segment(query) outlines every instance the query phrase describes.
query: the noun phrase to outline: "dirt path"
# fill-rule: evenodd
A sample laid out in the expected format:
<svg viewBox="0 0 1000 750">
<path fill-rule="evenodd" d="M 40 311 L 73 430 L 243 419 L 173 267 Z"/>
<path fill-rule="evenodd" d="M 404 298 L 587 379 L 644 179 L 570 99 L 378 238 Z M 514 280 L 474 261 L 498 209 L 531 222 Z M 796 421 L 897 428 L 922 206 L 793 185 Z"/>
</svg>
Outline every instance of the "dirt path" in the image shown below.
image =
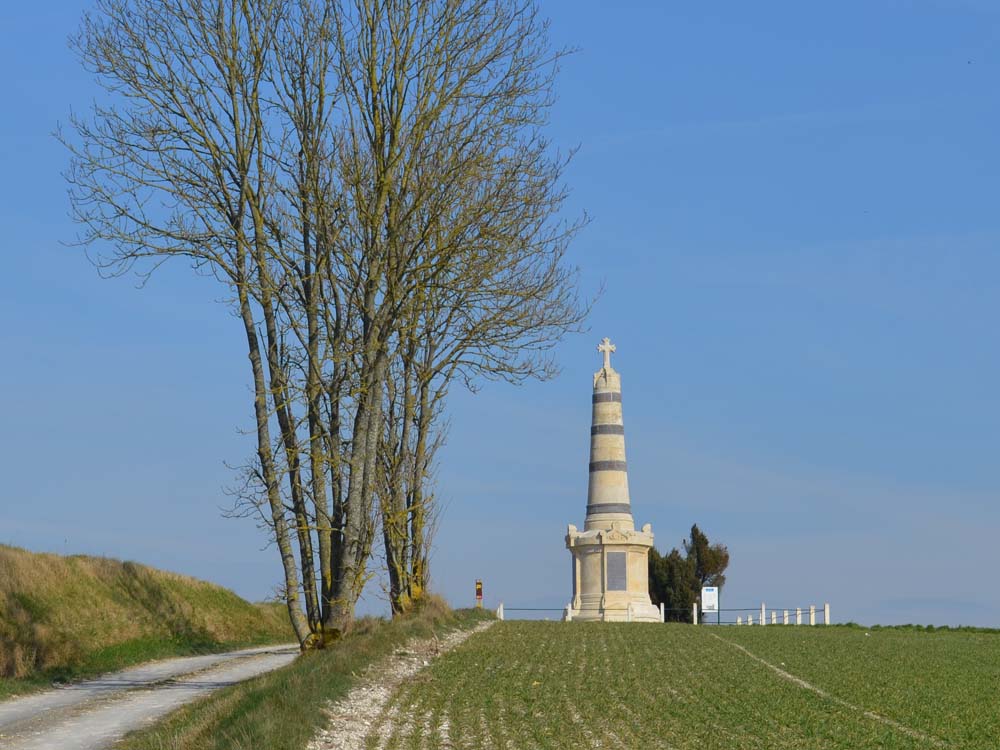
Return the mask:
<svg viewBox="0 0 1000 750">
<path fill-rule="evenodd" d="M 493 625 L 497 621 L 486 621 L 469 630 L 454 631 L 441 639 L 434 638 L 409 643 L 390 657 L 379 662 L 368 669 L 359 685 L 350 691 L 345 698 L 330 705 L 326 711 L 330 721 L 328 727 L 320 732 L 308 746 L 308 750 L 364 750 L 367 736 L 375 729 L 386 738 L 392 730 L 391 716 L 380 722 L 387 706 L 397 688 L 424 668 L 435 658 L 457 646 L 469 637 Z"/>
<path fill-rule="evenodd" d="M 6 750 L 41 750 L 45 748 L 59 748 L 63 750 L 98 750 L 106 748 L 127 732 L 145 726 L 181 705 L 216 689 L 230 685 L 290 663 L 300 651 L 296 645 L 256 648 L 220 654 L 166 660 L 144 665 L 51 691 L 0 703 L 0 746 Z"/>
</svg>

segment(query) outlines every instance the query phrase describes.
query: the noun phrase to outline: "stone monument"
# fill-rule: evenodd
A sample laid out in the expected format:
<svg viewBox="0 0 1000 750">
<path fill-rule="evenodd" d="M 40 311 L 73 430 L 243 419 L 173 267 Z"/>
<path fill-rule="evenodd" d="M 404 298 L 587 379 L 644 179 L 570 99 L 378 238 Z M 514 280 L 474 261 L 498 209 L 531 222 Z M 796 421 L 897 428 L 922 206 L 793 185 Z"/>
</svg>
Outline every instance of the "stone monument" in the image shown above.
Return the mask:
<svg viewBox="0 0 1000 750">
<path fill-rule="evenodd" d="M 573 558 L 573 585 L 572 600 L 565 615 L 565 619 L 584 620 L 654 622 L 660 621 L 659 609 L 652 605 L 648 592 L 648 553 L 653 544 L 653 533 L 649 523 L 636 532 L 631 510 L 626 463 L 620 374 L 611 367 L 610 356 L 617 348 L 605 337 L 597 349 L 603 354 L 603 366 L 594 376 L 588 498 L 584 530 L 580 531 L 573 525 L 568 526 L 566 544 Z"/>
</svg>

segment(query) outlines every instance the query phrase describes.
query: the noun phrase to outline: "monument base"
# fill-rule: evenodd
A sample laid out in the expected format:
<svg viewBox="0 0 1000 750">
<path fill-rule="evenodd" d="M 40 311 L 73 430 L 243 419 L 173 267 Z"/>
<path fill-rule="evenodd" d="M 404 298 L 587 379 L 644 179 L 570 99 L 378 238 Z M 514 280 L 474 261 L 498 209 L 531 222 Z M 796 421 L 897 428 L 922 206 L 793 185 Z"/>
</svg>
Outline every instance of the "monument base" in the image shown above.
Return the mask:
<svg viewBox="0 0 1000 750">
<path fill-rule="evenodd" d="M 652 527 L 648 524 L 640 531 L 616 528 L 579 531 L 572 524 L 567 529 L 566 544 L 573 556 L 574 587 L 573 599 L 564 616 L 567 620 L 623 622 L 660 622 L 659 609 L 652 604 L 648 594 L 648 553 L 653 544 Z"/>
<path fill-rule="evenodd" d="M 584 602 L 580 609 L 570 609 L 568 615 L 563 616 L 563 621 L 592 621 L 615 622 L 661 622 L 659 609 L 650 602 L 647 596 L 645 604 L 641 601 L 629 602 L 623 606 L 616 602 L 603 607 L 599 605 L 588 607 Z"/>
</svg>

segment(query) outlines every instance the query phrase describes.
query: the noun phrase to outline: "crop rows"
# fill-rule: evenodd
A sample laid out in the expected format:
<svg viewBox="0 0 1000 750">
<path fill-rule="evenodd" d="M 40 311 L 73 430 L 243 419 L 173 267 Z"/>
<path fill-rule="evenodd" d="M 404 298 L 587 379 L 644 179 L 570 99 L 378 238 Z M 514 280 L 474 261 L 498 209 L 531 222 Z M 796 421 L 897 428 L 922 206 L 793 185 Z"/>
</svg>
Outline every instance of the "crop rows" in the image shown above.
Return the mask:
<svg viewBox="0 0 1000 750">
<path fill-rule="evenodd" d="M 940 738 L 946 745 L 961 748 L 1000 748 L 1000 634 L 984 632 L 925 632 L 906 630 L 843 628 L 776 628 L 774 633 L 760 627 L 727 629 L 724 635 L 773 664 L 784 663 L 787 670 L 834 695 L 843 697 L 865 710 L 884 714 L 918 731 Z"/>
<path fill-rule="evenodd" d="M 530 748 L 645 747 L 731 750 L 735 748 L 995 748 L 1000 731 L 997 706 L 999 637 L 995 635 L 872 633 L 850 628 L 717 628 L 676 625 L 504 622 L 467 641 L 402 687 L 366 741 L 369 749 L 493 748 L 499 750 Z"/>
</svg>

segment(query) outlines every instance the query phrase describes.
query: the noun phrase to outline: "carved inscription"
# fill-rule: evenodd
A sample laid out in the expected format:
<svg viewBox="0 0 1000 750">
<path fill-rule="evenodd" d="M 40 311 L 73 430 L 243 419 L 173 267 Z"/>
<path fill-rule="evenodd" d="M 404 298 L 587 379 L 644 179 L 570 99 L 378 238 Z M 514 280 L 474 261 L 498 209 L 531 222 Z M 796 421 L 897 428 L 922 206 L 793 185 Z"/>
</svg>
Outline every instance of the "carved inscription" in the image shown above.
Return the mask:
<svg viewBox="0 0 1000 750">
<path fill-rule="evenodd" d="M 627 591 L 627 552 L 621 551 L 609 551 L 607 554 L 607 591 Z"/>
</svg>

